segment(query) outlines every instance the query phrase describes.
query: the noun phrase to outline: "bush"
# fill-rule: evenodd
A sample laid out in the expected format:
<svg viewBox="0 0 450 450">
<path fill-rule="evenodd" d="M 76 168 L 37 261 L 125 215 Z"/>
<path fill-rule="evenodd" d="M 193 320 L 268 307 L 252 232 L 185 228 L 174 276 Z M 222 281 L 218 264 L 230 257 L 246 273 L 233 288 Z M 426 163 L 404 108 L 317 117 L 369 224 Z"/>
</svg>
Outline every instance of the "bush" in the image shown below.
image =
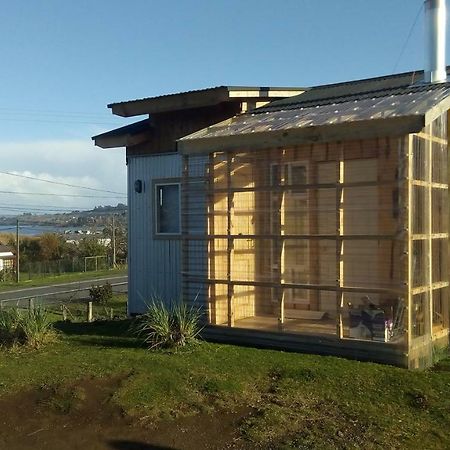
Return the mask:
<svg viewBox="0 0 450 450">
<path fill-rule="evenodd" d="M 9 309 L 0 312 L 0 344 L 7 346 L 12 346 L 17 344 L 30 346 L 34 348 L 38 348 L 47 343 L 54 341 L 56 337 L 56 333 L 52 325 L 48 312 L 39 306 L 23 313 L 16 308 Z"/>
<path fill-rule="evenodd" d="M 93 285 L 89 290 L 89 294 L 92 302 L 97 303 L 101 305 L 105 305 L 109 303 L 112 299 L 113 295 L 112 288 L 111 284 L 108 282 L 104 285 L 96 285 L 98 286 Z"/>
<path fill-rule="evenodd" d="M 144 342 L 148 345 L 150 349 L 157 348 L 175 348 L 184 346 L 195 341 L 198 335 L 201 330 L 200 326 L 201 312 L 200 308 L 189 307 L 184 303 L 171 303 L 168 307 L 162 300 L 153 300 L 148 306 L 147 312 L 139 318 L 135 327 L 135 333 L 139 336 L 144 336 Z"/>
<path fill-rule="evenodd" d="M 22 341 L 23 341 L 23 333 L 20 326 L 21 322 L 21 315 L 17 309 L 14 308 L 12 309 L 0 311 L 0 345 L 11 346 Z"/>
</svg>

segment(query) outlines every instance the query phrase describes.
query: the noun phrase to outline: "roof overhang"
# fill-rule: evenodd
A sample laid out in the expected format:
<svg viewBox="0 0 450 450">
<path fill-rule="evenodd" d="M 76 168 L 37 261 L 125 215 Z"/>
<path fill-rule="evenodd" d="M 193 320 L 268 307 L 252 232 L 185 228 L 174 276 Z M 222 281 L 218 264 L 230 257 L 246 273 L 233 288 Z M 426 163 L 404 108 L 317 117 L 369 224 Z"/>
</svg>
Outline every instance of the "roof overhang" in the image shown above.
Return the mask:
<svg viewBox="0 0 450 450">
<path fill-rule="evenodd" d="M 425 124 L 425 115 L 412 115 L 392 118 L 364 120 L 328 125 L 295 128 L 254 133 L 245 133 L 223 137 L 216 137 L 193 139 L 182 139 L 178 141 L 178 149 L 183 154 L 205 154 L 214 152 L 239 150 L 250 151 L 259 149 L 298 145 L 305 144 L 376 138 L 396 136 L 401 136 L 421 131 Z"/>
<path fill-rule="evenodd" d="M 265 99 L 270 100 L 297 95 L 305 91 L 305 88 L 298 88 L 256 87 L 236 87 L 222 86 L 219 87 L 173 94 L 109 104 L 108 107 L 112 109 L 112 113 L 119 116 L 126 117 L 136 116 L 146 114 L 156 114 L 203 107 L 213 106 L 224 102 L 235 101 L 243 101 L 247 99 Z"/>
<path fill-rule="evenodd" d="M 151 127 L 149 118 L 145 120 L 112 130 L 92 137 L 95 145 L 104 149 L 110 148 L 127 147 L 139 144 L 147 140 L 151 134 Z"/>
</svg>

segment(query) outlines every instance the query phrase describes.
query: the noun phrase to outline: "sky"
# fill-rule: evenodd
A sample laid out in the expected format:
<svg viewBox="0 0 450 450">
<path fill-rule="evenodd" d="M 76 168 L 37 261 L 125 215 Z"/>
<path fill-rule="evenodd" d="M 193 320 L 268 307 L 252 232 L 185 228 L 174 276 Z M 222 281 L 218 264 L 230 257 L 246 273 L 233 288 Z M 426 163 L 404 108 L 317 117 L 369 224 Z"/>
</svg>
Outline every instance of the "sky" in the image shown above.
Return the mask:
<svg viewBox="0 0 450 450">
<path fill-rule="evenodd" d="M 223 85 L 280 86 L 309 86 L 379 76 L 423 68 L 423 0 L 116 0 L 1 0 L 0 53 L 2 59 L 0 78 L 0 215 L 89 208 L 98 205 L 126 203 L 126 170 L 124 149 L 101 150 L 93 145 L 92 136 L 143 118 L 126 119 L 113 116 L 106 105 L 114 102 Z M 41 182 L 29 178 L 36 178 L 113 192 L 101 192 Z M 4 172 L 28 177 L 11 176 Z"/>
</svg>

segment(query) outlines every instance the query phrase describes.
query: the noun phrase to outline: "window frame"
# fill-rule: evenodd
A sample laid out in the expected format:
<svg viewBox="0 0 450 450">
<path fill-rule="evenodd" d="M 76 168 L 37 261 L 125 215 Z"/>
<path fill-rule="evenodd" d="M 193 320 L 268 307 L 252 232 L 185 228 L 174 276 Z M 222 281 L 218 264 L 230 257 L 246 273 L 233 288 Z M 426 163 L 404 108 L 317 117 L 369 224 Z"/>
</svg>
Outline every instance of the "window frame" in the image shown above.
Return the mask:
<svg viewBox="0 0 450 450">
<path fill-rule="evenodd" d="M 153 236 L 156 238 L 176 238 L 181 236 L 182 232 L 181 209 L 181 183 L 179 178 L 171 178 L 169 179 L 163 179 L 153 180 Z M 178 216 L 179 232 L 162 232 L 158 231 L 159 219 L 159 205 L 158 188 L 164 186 L 174 186 L 178 186 Z"/>
</svg>

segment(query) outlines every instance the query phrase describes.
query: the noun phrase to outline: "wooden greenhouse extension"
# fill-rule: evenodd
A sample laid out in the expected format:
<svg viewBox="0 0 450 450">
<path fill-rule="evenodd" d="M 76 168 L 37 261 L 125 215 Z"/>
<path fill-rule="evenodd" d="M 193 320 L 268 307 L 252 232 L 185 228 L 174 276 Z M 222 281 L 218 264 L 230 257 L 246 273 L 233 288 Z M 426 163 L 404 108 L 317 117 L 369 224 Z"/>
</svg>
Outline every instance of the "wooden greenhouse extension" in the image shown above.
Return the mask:
<svg viewBox="0 0 450 450">
<path fill-rule="evenodd" d="M 183 294 L 186 299 L 201 298 L 207 306 L 210 336 L 218 339 L 372 360 L 413 368 L 431 366 L 436 349 L 448 346 L 449 326 L 449 280 L 448 261 L 449 227 L 447 130 L 450 86 L 444 83 L 437 85 L 411 85 L 380 90 L 363 90 L 323 94 L 324 88 L 263 107 L 180 139 L 179 147 L 184 155 L 182 185 L 182 260 Z"/>
</svg>

